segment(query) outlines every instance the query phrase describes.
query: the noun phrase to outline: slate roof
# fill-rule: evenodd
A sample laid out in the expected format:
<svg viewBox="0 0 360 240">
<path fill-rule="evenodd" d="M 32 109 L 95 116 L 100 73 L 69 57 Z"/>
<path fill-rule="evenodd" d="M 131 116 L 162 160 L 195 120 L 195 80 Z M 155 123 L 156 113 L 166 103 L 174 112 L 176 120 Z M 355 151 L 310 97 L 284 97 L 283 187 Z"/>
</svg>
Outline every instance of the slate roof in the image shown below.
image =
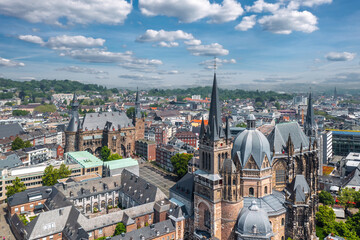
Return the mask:
<svg viewBox="0 0 360 240">
<path fill-rule="evenodd" d="M 105 128 L 105 124 L 108 122 L 112 123 L 110 130 L 114 127 L 116 131 L 122 128 L 132 127 L 134 126 L 131 120 L 127 116 L 125 112 L 103 112 L 99 113 L 87 113 L 84 118 L 81 124 L 81 128 L 84 130 L 88 130 L 89 131 L 94 130 L 98 130 L 96 129 L 102 130 Z"/>
<path fill-rule="evenodd" d="M 189 201 L 193 202 L 194 183 L 194 179 L 195 175 L 193 174 L 187 173 L 184 177 L 179 180 L 175 185 L 170 188 L 170 192 L 174 192 L 183 197 Z"/>
<path fill-rule="evenodd" d="M 284 205 L 285 201 L 285 197 L 283 193 L 275 190 L 273 190 L 273 193 L 269 195 L 265 196 L 261 198 L 251 197 L 244 197 L 244 208 L 250 207 L 249 206 L 253 203 L 251 202 L 255 201 L 257 206 L 267 212 L 268 216 L 278 215 L 287 211 Z"/>
<path fill-rule="evenodd" d="M 170 232 L 174 232 L 174 236 L 175 234 L 175 226 L 171 219 L 170 221 L 170 219 L 164 221 L 156 223 L 151 226 L 145 227 L 126 233 L 122 235 L 118 235 L 111 238 L 111 240 L 126 240 L 141 239 L 141 237 L 144 237 L 144 239 L 148 239 L 159 238 L 163 235 L 167 234 Z"/>
<path fill-rule="evenodd" d="M 357 167 L 350 175 L 347 182 L 344 183 L 346 184 L 343 184 L 343 187 L 346 187 L 347 185 L 354 186 L 360 186 L 360 163 Z"/>
<path fill-rule="evenodd" d="M 269 134 L 268 139 L 270 143 L 271 149 L 272 152 L 275 147 L 275 153 L 277 154 L 281 154 L 285 147 L 288 140 L 289 136 L 290 135 L 295 151 L 296 151 L 300 150 L 301 144 L 303 149 L 308 149 L 309 145 L 309 141 L 305 134 L 302 130 L 297 122 L 290 122 L 288 123 L 282 123 L 275 125 L 275 127 L 271 133 Z"/>
<path fill-rule="evenodd" d="M 15 154 L 11 154 L 6 157 L 6 159 L 2 160 L 0 160 L 0 169 L 8 168 L 12 168 L 17 167 L 23 165 L 23 164 L 19 157 Z"/>
<path fill-rule="evenodd" d="M 271 165 L 271 160 L 272 160 L 270 152 L 270 147 L 268 139 L 259 131 L 255 129 L 247 129 L 239 134 L 234 141 L 232 152 L 232 156 L 233 160 L 236 155 L 237 155 L 243 168 L 251 156 L 252 156 L 256 163 L 259 169 L 261 169 L 264 158 L 266 155 Z"/>
<path fill-rule="evenodd" d="M 232 159 L 228 159 L 228 158 L 224 160 L 222 168 L 222 171 L 229 173 L 235 173 L 236 171 L 236 167 Z"/>
<path fill-rule="evenodd" d="M 290 198 L 293 202 L 298 203 L 302 203 L 306 202 L 306 194 L 310 193 L 310 188 L 304 176 L 302 175 L 296 175 L 292 182 L 286 187 L 290 194 Z"/>
<path fill-rule="evenodd" d="M 23 128 L 18 124 L 20 123 L 13 123 L 9 124 L 1 124 L 0 127 L 0 138 L 7 138 L 11 136 L 15 136 L 24 133 L 24 132 Z"/>
<path fill-rule="evenodd" d="M 40 199 L 47 199 L 50 195 L 53 189 L 52 187 L 47 186 L 43 186 L 41 187 L 34 188 L 32 189 L 28 189 L 22 192 L 16 193 L 16 195 L 11 196 L 13 197 L 8 198 L 8 202 L 9 206 L 14 206 L 27 203 L 29 202 L 29 198 L 36 195 L 37 196 L 41 196 Z"/>
</svg>

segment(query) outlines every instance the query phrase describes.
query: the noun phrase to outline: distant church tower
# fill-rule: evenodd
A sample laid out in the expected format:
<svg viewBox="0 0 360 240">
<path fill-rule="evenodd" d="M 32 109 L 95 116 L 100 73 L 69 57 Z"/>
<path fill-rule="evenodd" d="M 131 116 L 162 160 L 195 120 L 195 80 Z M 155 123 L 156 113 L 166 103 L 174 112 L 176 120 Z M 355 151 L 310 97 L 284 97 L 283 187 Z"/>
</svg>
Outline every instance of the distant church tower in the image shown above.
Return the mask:
<svg viewBox="0 0 360 240">
<path fill-rule="evenodd" d="M 140 102 L 139 97 L 139 92 L 137 88 L 135 103 L 135 110 L 133 118 L 133 124 L 135 127 L 135 141 L 137 140 L 144 139 L 145 121 L 145 117 L 142 115 L 141 110 Z"/>
<path fill-rule="evenodd" d="M 312 103 L 312 95 L 310 91 L 308 99 L 307 112 L 306 118 L 304 126 L 304 130 L 305 134 L 309 137 L 317 137 L 317 125 L 315 121 L 315 117 L 313 108 Z"/>
<path fill-rule="evenodd" d="M 71 118 L 69 124 L 66 129 L 65 132 L 66 137 L 65 148 L 65 152 L 69 152 L 74 151 L 77 149 L 77 142 L 76 138 L 79 122 L 79 112 L 78 114 L 79 106 L 79 102 L 78 102 L 76 93 L 74 93 L 73 100 L 71 106 Z"/>
<path fill-rule="evenodd" d="M 194 228 L 199 231 L 204 231 L 210 233 L 212 237 L 222 239 L 222 226 L 221 222 L 222 214 L 222 179 L 219 173 L 225 159 L 231 156 L 231 145 L 229 128 L 227 120 L 226 132 L 222 126 L 222 120 L 216 76 L 214 72 L 213 86 L 212 91 L 208 125 L 206 128 L 203 120 L 202 119 L 199 143 L 200 165 L 199 169 L 195 173 L 194 209 Z"/>
</svg>

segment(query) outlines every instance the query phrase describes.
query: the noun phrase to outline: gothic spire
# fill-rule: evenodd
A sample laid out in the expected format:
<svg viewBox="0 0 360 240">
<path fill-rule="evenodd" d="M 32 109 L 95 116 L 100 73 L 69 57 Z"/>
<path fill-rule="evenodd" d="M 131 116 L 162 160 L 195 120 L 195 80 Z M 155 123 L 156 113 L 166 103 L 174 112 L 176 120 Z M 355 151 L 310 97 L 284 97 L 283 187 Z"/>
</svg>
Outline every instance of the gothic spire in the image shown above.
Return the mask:
<svg viewBox="0 0 360 240">
<path fill-rule="evenodd" d="M 226 121 L 225 134 L 226 139 L 229 140 L 231 138 L 230 127 L 229 121 L 229 117 L 226 117 Z"/>
<path fill-rule="evenodd" d="M 309 93 L 307 109 L 307 113 L 304 126 L 305 134 L 310 137 L 311 136 L 315 136 L 316 130 L 316 125 L 314 116 L 314 112 L 312 102 L 312 96 L 311 92 Z"/>
<path fill-rule="evenodd" d="M 205 133 L 205 129 L 204 118 L 202 118 L 200 130 L 199 139 L 202 139 L 204 137 Z"/>
<path fill-rule="evenodd" d="M 141 111 L 140 107 L 139 94 L 138 87 L 137 89 L 135 103 L 135 118 L 140 119 L 141 117 Z"/>
<path fill-rule="evenodd" d="M 209 118 L 209 127 L 211 135 L 211 140 L 214 141 L 219 140 L 219 138 L 224 137 L 224 133 L 222 128 L 222 124 L 220 107 L 218 90 L 216 77 L 216 73 L 214 73 L 214 77 L 212 91 L 210 107 Z"/>
</svg>

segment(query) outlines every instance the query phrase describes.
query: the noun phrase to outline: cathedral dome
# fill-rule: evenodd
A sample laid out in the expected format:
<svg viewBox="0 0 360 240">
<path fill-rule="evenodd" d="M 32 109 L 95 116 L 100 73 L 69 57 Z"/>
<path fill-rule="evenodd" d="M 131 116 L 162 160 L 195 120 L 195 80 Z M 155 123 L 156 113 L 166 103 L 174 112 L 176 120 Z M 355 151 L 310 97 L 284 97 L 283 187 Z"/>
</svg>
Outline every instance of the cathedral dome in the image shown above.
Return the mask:
<svg viewBox="0 0 360 240">
<path fill-rule="evenodd" d="M 238 135 L 235 139 L 233 144 L 232 155 L 233 160 L 236 155 L 237 155 L 240 161 L 241 166 L 244 167 L 251 156 L 252 157 L 260 170 L 265 157 L 265 155 L 271 164 L 270 144 L 266 137 L 259 131 L 255 127 L 255 122 L 256 120 L 254 115 L 250 114 L 247 119 L 247 129 Z"/>
<path fill-rule="evenodd" d="M 269 237 L 273 235 L 271 225 L 267 214 L 264 210 L 259 208 L 254 200 L 251 205 L 247 208 L 243 208 L 240 213 L 237 220 L 237 231 L 240 235 L 253 236 L 265 237 Z"/>
</svg>

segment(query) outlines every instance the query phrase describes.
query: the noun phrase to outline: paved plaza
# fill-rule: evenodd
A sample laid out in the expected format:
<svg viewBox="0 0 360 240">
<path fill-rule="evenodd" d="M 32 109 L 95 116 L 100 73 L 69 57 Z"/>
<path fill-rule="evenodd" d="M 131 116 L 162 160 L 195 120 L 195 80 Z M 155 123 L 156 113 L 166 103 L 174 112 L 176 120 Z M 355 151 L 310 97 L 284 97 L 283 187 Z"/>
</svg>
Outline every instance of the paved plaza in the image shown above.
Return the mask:
<svg viewBox="0 0 360 240">
<path fill-rule="evenodd" d="M 164 194 L 166 194 L 169 198 L 169 188 L 171 188 L 176 182 L 171 175 L 170 177 L 159 170 L 149 164 L 141 164 L 140 167 L 140 177 L 144 178 L 144 179 L 153 184 L 162 190 Z"/>
</svg>

